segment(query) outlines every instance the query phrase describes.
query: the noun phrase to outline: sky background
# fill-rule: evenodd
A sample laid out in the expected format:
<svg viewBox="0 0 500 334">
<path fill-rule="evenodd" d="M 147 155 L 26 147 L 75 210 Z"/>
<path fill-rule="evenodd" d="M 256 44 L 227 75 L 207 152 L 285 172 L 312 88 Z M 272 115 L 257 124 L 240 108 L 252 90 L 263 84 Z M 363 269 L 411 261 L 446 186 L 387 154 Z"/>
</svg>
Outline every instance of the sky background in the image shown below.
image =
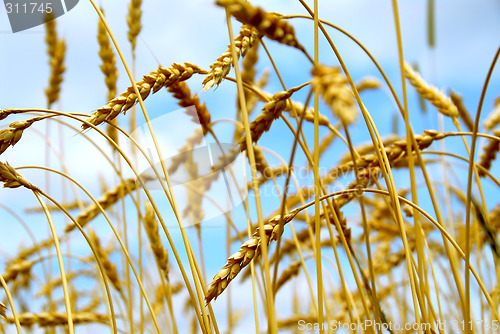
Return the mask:
<svg viewBox="0 0 500 334">
<path fill-rule="evenodd" d="M 461 1 L 436 1 L 436 47 L 432 50 L 428 47 L 426 27 L 426 1 L 400 1 L 399 6 L 405 60 L 411 63 L 418 62 L 424 79 L 444 90 L 450 88 L 463 95 L 465 104 L 474 117 L 487 72 L 500 41 L 500 0 Z M 137 42 L 136 81 L 160 65 L 169 67 L 172 63 L 191 62 L 206 70 L 225 49 L 229 43 L 224 11 L 211 1 L 163 1 L 143 0 L 143 28 Z M 65 38 L 67 49 L 65 63 L 66 68 L 60 99 L 55 109 L 67 112 L 90 113 L 106 103 L 107 93 L 99 66 L 97 35 L 97 15 L 88 1 L 81 0 L 74 9 L 57 19 L 57 34 Z M 15 34 L 11 32 L 5 9 L 0 7 L 0 108 L 46 108 L 44 90 L 48 84 L 49 70 L 44 27 L 40 26 Z M 319 17 L 344 29 L 354 36 L 373 54 L 389 77 L 400 99 L 402 94 L 392 6 L 390 1 L 320 1 Z M 98 174 L 112 187 L 116 182 L 111 169 L 88 143 L 72 131 L 63 130 L 61 137 L 63 145 L 54 147 L 57 152 L 63 150 L 67 167 L 74 178 L 82 182 L 97 198 L 101 192 Z M 146 107 L 151 118 L 163 119 L 156 122 L 165 150 L 175 151 L 191 133 L 187 127 L 171 124 L 161 116 L 179 109 L 169 92 L 162 90 L 146 99 Z M 57 134 L 58 128 L 55 122 L 40 122 L 29 129 L 17 145 L 3 153 L 0 160 L 14 166 L 45 165 L 45 143 L 41 136 L 48 123 L 52 132 Z M 272 41 L 265 41 L 288 87 L 296 86 L 309 80 L 310 67 L 305 57 L 297 51 Z M 328 29 L 355 82 L 367 76 L 381 77 L 369 59 L 359 47 L 341 33 Z M 40 240 L 45 239 L 47 228 L 41 215 L 25 215 L 23 208 L 36 206 L 36 200 L 28 190 L 0 190 L 0 202 L 20 214 Z M 390 134 L 396 107 L 386 88 L 372 92 L 362 93 L 362 98 L 381 134 Z M 235 85 L 224 81 L 219 87 L 199 94 L 201 100 L 206 102 L 213 119 L 235 118 Z M 131 60 L 130 46 L 127 41 L 126 4 L 123 0 L 107 0 L 101 4 L 129 64 Z M 207 276 L 212 277 L 225 262 L 225 247 L 209 247 L 224 241 L 223 220 L 210 220 L 212 228 L 205 231 L 204 238 L 211 241 L 206 246 Z M 20 244 L 31 245 L 26 233 L 9 214 L 1 212 L 2 232 L 0 236 L 0 251 L 6 255 L 16 254 Z M 421 114 L 413 87 L 407 85 L 411 124 L 416 134 L 439 125 L 436 109 L 429 105 L 427 114 Z M 281 121 L 273 123 L 273 132 L 264 134 L 260 143 L 279 154 L 288 162 L 292 137 Z M 282 14 L 307 14 L 298 1 L 262 1 L 251 2 Z M 290 21 L 294 26 L 299 39 L 313 55 L 313 26 L 311 20 L 295 19 Z M 494 99 L 500 95 L 500 71 L 496 68 L 491 79 L 481 115 L 481 121 L 492 109 Z M 334 166 L 346 150 L 339 141 L 326 153 L 321 166 Z M 324 38 L 320 38 L 320 63 L 337 66 L 338 62 Z M 369 141 L 369 135 L 360 118 L 351 130 L 355 143 Z M 43 171 L 23 170 L 23 174 L 34 184 L 46 188 L 47 184 Z M 118 93 L 122 92 L 130 85 L 123 66 L 119 63 Z M 465 151 L 458 138 L 445 141 L 446 149 L 463 155 Z M 58 199 L 62 198 L 60 178 L 51 175 L 50 192 Z M 215 129 L 223 140 L 230 141 L 233 127 L 219 124 Z M 201 92 L 203 76 L 194 76 L 189 81 L 191 91 Z M 272 66 L 261 50 L 257 75 Z M 273 93 L 282 90 L 274 73 L 265 91 Z M 264 201 L 264 211 L 269 214 L 280 200 L 271 196 Z M 497 188 L 486 185 L 490 206 L 496 203 Z M 249 298 L 248 289 L 234 289 L 234 298 Z M 107 144 L 94 133 L 88 132 L 89 136 L 108 152 Z M 224 304 L 222 297 L 214 306 L 224 319 Z M 24 117 L 11 116 L 0 123 L 4 129 L 9 123 Z M 60 169 L 56 156 L 51 154 L 49 165 Z M 57 216 L 56 223 L 60 231 L 65 225 L 63 217 Z M 313 127 L 307 123 L 305 130 L 312 142 Z M 293 98 L 303 102 L 306 92 L 298 92 Z M 119 115 L 119 122 L 127 129 L 127 116 Z M 399 185 L 408 184 L 406 174 L 400 174 Z M 243 210 L 239 207 L 234 212 L 234 216 L 241 219 Z M 446 119 L 445 130 L 454 131 L 453 125 Z M 460 174 L 456 186 L 464 185 L 464 174 Z M 179 233 L 174 228 L 173 235 L 180 248 Z M 403 121 L 399 119 L 399 134 L 404 135 Z M 303 156 L 297 156 L 297 166 L 305 162 Z M 171 212 L 164 208 L 165 217 L 173 219 Z M 268 156 L 269 162 L 274 166 L 279 161 Z M 287 296 L 281 294 L 280 301 L 286 304 Z M 237 31 L 240 23 L 233 21 L 233 29 Z M 328 110 L 323 108 L 322 112 L 334 120 Z M 357 215 L 352 208 L 347 215 Z M 85 245 L 76 243 L 76 250 Z M 245 225 L 242 219 L 238 227 Z"/>
</svg>

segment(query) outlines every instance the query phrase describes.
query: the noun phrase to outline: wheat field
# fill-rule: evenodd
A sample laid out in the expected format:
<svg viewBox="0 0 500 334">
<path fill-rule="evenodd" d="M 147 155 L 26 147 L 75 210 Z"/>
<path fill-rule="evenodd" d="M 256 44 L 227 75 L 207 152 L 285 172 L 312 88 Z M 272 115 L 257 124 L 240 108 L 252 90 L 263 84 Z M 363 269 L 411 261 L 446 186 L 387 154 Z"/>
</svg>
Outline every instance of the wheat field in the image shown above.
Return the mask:
<svg viewBox="0 0 500 334">
<path fill-rule="evenodd" d="M 500 329 L 500 249 L 497 236 L 500 231 L 499 168 L 495 158 L 500 148 L 499 2 L 393 1 L 389 2 L 196 0 L 181 2 L 83 0 L 61 17 L 45 16 L 46 24 L 11 34 L 8 19 L 0 21 L 1 65 L 0 98 L 0 210 L 1 214 L 0 333 L 379 333 L 498 333 Z"/>
</svg>

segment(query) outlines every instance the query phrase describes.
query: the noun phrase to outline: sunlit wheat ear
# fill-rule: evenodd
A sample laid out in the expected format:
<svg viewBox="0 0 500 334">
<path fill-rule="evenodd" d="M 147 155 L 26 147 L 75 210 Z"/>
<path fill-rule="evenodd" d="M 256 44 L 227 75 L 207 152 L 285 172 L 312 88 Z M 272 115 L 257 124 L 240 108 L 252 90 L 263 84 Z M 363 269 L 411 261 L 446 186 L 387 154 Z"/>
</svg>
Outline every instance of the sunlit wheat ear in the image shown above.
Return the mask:
<svg viewBox="0 0 500 334">
<path fill-rule="evenodd" d="M 173 93 L 174 98 L 179 99 L 178 105 L 185 108 L 185 113 L 190 116 L 195 123 L 199 123 L 202 127 L 204 136 L 208 133 L 212 133 L 211 122 L 211 116 L 205 104 L 206 103 L 201 103 L 197 95 L 192 95 L 188 85 L 184 82 L 175 82 L 168 88 L 169 92 Z M 191 106 L 195 108 L 187 108 Z"/>
<path fill-rule="evenodd" d="M 6 316 L 6 312 L 7 308 L 1 301 L 0 304 L 0 316 L 5 318 Z"/>
<path fill-rule="evenodd" d="M 391 166 L 402 160 L 405 160 L 407 156 L 407 152 L 406 139 L 401 139 L 386 147 L 385 150 Z M 443 134 L 433 130 L 426 130 L 424 133 L 416 136 L 415 137 L 419 150 L 422 150 L 429 147 L 435 140 L 439 140 L 445 137 Z M 357 168 L 367 168 L 380 167 L 379 161 L 375 153 L 373 153 L 360 156 L 356 161 Z M 354 162 L 350 161 L 333 168 L 330 173 L 337 175 L 342 175 L 342 173 L 353 171 L 355 166 Z"/>
<path fill-rule="evenodd" d="M 483 125 L 485 129 L 485 131 L 488 131 L 492 129 L 497 126 L 500 122 L 500 97 L 497 97 L 495 101 L 493 110 L 491 112 L 487 117 Z"/>
<path fill-rule="evenodd" d="M 124 196 L 137 189 L 138 185 L 135 178 L 131 178 L 124 181 L 124 183 L 118 185 L 114 188 L 104 193 L 98 201 L 99 205 L 105 210 L 109 208 L 120 200 Z M 76 219 L 79 224 L 83 227 L 87 225 L 91 221 L 101 213 L 99 206 L 94 203 L 87 207 L 78 215 Z M 70 224 L 65 228 L 65 232 L 67 233 L 77 228 L 75 224 Z"/>
<path fill-rule="evenodd" d="M 253 26 L 262 34 L 271 39 L 296 48 L 302 51 L 305 51 L 304 47 L 297 40 L 294 29 L 287 21 L 281 19 L 278 15 L 269 13 L 259 7 L 252 6 L 249 2 L 241 0 L 217 0 L 216 4 L 224 7 L 241 23 Z"/>
<path fill-rule="evenodd" d="M 98 20 L 98 29 L 97 38 L 99 46 L 99 56 L 102 62 L 100 66 L 101 71 L 104 75 L 105 79 L 105 83 L 108 89 L 107 100 L 112 100 L 116 95 L 116 84 L 118 77 L 118 70 L 116 66 L 116 59 L 104 23 L 100 20 Z M 118 130 L 112 125 L 108 125 L 107 130 L 108 135 L 114 142 L 118 143 Z M 111 122 L 116 126 L 116 119 Z M 104 14 L 102 7 L 100 11 Z"/>
<path fill-rule="evenodd" d="M 381 83 L 378 79 L 371 77 L 366 77 L 357 82 L 356 85 L 356 89 L 360 92 L 368 90 L 372 90 L 377 89 L 381 87 Z"/>
<path fill-rule="evenodd" d="M 262 113 L 258 115 L 256 119 L 250 123 L 250 127 L 251 137 L 253 142 L 257 142 L 259 140 L 263 133 L 269 130 L 274 120 L 280 117 L 281 113 L 285 110 L 287 104 L 287 100 L 291 97 L 293 93 L 299 90 L 302 87 L 300 86 L 289 89 L 288 91 L 278 92 L 271 97 L 270 101 L 266 103 L 262 109 Z M 246 144 L 244 136 L 240 141 L 240 150 L 242 151 L 246 150 Z"/>
<path fill-rule="evenodd" d="M 233 63 L 232 53 L 230 48 L 220 56 L 219 56 L 214 64 L 210 65 L 211 70 L 203 81 L 204 86 L 203 91 L 210 89 L 213 85 L 219 85 L 229 72 Z M 236 54 L 238 58 L 241 56 L 245 57 L 246 53 L 259 38 L 259 33 L 257 29 L 247 25 L 243 25 L 239 34 L 234 40 Z"/>
<path fill-rule="evenodd" d="M 351 89 L 349 88 L 347 78 L 342 73 L 338 67 L 329 67 L 320 65 L 313 68 L 311 72 L 313 76 L 313 84 L 318 90 L 325 102 L 331 109 L 333 114 L 343 121 L 346 124 L 352 124 L 357 118 L 358 111 L 357 113 L 356 103 Z"/>
<path fill-rule="evenodd" d="M 226 265 L 215 275 L 209 287 L 205 300 L 207 304 L 218 297 L 225 290 L 228 285 L 238 274 L 241 270 L 249 264 L 252 260 L 260 255 L 261 243 L 259 227 L 253 234 L 253 238 L 245 242 L 240 248 L 240 250 L 228 258 Z M 269 220 L 264 226 L 264 233 L 266 237 L 265 242 L 268 244 L 277 238 L 278 228 L 280 219 L 279 215 Z M 285 224 L 291 221 L 300 210 L 295 209 L 283 217 L 283 223 Z"/>
<path fill-rule="evenodd" d="M 479 161 L 479 165 L 483 167 L 487 170 L 490 170 L 492 162 L 496 159 L 497 154 L 500 150 L 500 140 L 496 140 L 488 139 L 488 143 L 484 148 Z M 500 130 L 493 130 L 493 135 L 500 138 Z M 481 177 L 483 177 L 487 174 L 483 170 L 479 169 L 478 172 Z"/>
<path fill-rule="evenodd" d="M 0 162 L 0 180 L 3 184 L 3 187 L 8 188 L 15 188 L 23 186 L 24 187 L 31 190 L 38 191 L 39 189 L 30 183 L 23 177 L 12 167 L 6 162 L 4 163 Z"/>
<path fill-rule="evenodd" d="M 10 124 L 8 129 L 4 129 L 0 130 L 0 154 L 4 152 L 9 146 L 14 146 L 21 138 L 24 130 L 31 126 L 35 122 L 42 119 L 42 117 L 37 117 L 28 120 L 22 121 L 17 121 Z"/>
<path fill-rule="evenodd" d="M 280 288 L 284 286 L 290 279 L 298 275 L 300 271 L 301 266 L 301 262 L 293 262 L 291 265 L 282 272 L 276 284 L 276 292 L 280 290 Z"/>
<path fill-rule="evenodd" d="M 148 75 L 144 76 L 142 81 L 136 83 L 142 99 L 146 99 L 150 93 L 155 93 L 164 87 L 168 87 L 176 82 L 188 80 L 195 73 L 204 74 L 208 73 L 193 64 L 187 63 L 183 65 L 174 63 L 170 68 L 160 66 L 157 71 L 152 72 Z M 98 109 L 86 120 L 95 126 L 99 125 L 105 121 L 109 121 L 117 117 L 120 113 L 124 113 L 137 103 L 138 98 L 132 86 L 124 93 L 112 100 L 105 106 Z M 84 130 L 90 127 L 83 123 L 82 127 Z"/>
<path fill-rule="evenodd" d="M 135 52 L 136 46 L 137 38 L 142 28 L 141 22 L 142 12 L 141 8 L 142 0 L 132 0 L 128 6 L 127 23 L 129 29 L 128 34 L 128 39 L 131 44 L 132 51 Z"/>
<path fill-rule="evenodd" d="M 40 327 L 51 327 L 67 325 L 68 321 L 67 313 L 53 312 L 29 313 L 30 312 L 18 314 L 18 315 L 21 326 L 26 327 L 30 327 L 37 325 Z M 104 315 L 86 312 L 77 312 L 72 314 L 73 324 L 99 323 L 106 324 L 110 321 L 108 315 Z M 14 317 L 6 317 L 5 319 L 7 323 L 14 324 Z"/>
<path fill-rule="evenodd" d="M 8 282 L 14 280 L 20 275 L 29 275 L 32 267 L 36 262 L 37 261 L 21 260 L 20 261 L 16 261 L 9 264 L 9 266 L 5 269 L 5 273 L 2 275 L 5 281 Z"/>
<path fill-rule="evenodd" d="M 124 298 L 123 291 L 121 281 L 120 281 L 118 272 L 115 265 L 109 258 L 107 252 L 105 252 L 101 245 L 100 240 L 94 232 L 93 230 L 89 229 L 87 233 L 89 238 L 95 247 L 95 249 L 100 260 L 101 260 L 104 271 L 104 273 L 109 279 L 111 283 L 120 294 Z"/>
<path fill-rule="evenodd" d="M 439 91 L 435 86 L 431 85 L 424 81 L 422 77 L 416 72 L 413 69 L 409 64 L 405 62 L 404 67 L 405 75 L 411 84 L 417 91 L 422 97 L 426 99 L 437 108 L 439 112 L 446 116 L 453 118 L 459 117 L 459 113 L 457 108 L 452 102 L 450 98 L 446 96 L 443 92 Z"/>
<path fill-rule="evenodd" d="M 48 108 L 50 108 L 52 104 L 59 99 L 60 86 L 63 79 L 62 77 L 65 70 L 64 63 L 65 54 L 66 48 L 64 40 L 59 40 L 56 31 L 56 20 L 49 17 L 46 22 L 46 36 L 45 40 L 47 45 L 47 52 L 49 56 L 49 63 L 51 71 L 49 81 L 49 86 L 45 91 Z"/>
<path fill-rule="evenodd" d="M 457 108 L 458 111 L 461 119 L 462 119 L 466 126 L 470 131 L 473 131 L 474 124 L 472 118 L 470 114 L 464 105 L 462 96 L 458 94 L 451 90 L 449 90 L 450 98 Z"/>
<path fill-rule="evenodd" d="M 155 213 L 150 203 L 146 200 L 145 207 L 146 211 L 144 219 L 144 225 L 148 238 L 150 242 L 151 248 L 156 259 L 159 267 L 166 277 L 168 277 L 168 255 L 167 250 L 165 250 L 161 241 L 158 228 L 158 223 L 155 216 Z"/>
<path fill-rule="evenodd" d="M 185 145 L 179 149 L 179 152 L 188 152 L 195 148 L 196 145 L 200 144 L 203 140 L 204 136 L 202 127 L 197 128 L 191 136 L 187 138 Z M 171 163 L 168 167 L 168 173 L 171 174 L 175 173 L 179 167 L 187 161 L 188 154 L 178 154 L 171 158 Z"/>
</svg>

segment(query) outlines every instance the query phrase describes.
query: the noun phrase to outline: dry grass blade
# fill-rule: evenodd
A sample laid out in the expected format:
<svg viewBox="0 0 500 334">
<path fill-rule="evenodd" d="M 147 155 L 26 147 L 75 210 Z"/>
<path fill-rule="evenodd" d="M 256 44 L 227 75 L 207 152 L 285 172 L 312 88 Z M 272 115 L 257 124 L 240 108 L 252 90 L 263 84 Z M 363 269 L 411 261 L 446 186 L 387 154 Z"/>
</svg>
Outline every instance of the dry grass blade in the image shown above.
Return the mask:
<svg viewBox="0 0 500 334">
<path fill-rule="evenodd" d="M 260 249 L 262 241 L 259 236 L 259 227 L 253 234 L 253 238 L 245 242 L 240 248 L 240 250 L 228 258 L 226 265 L 215 275 L 209 287 L 205 300 L 207 304 L 218 297 L 225 290 L 228 285 L 238 274 L 241 270 L 249 264 L 252 260 L 260 255 Z M 266 243 L 268 244 L 277 238 L 280 216 L 278 215 L 269 220 L 264 226 L 264 233 L 266 237 Z M 292 210 L 291 212 L 283 217 L 283 224 L 289 223 L 300 210 Z"/>
<path fill-rule="evenodd" d="M 413 69 L 407 62 L 404 65 L 405 76 L 414 87 L 421 96 L 426 99 L 437 108 L 439 112 L 446 116 L 453 118 L 457 118 L 459 114 L 457 107 L 453 103 L 450 98 L 446 96 L 443 92 L 439 91 L 435 86 L 431 85 L 424 81 L 422 77 L 416 72 Z"/>
<path fill-rule="evenodd" d="M 32 313 L 28 312 L 26 313 L 18 314 L 19 320 L 22 327 L 32 327 L 33 325 L 37 325 L 41 327 L 50 327 L 67 325 L 68 321 L 67 313 L 53 312 Z M 107 324 L 109 319 L 107 315 L 103 315 L 89 312 L 77 312 L 72 314 L 73 324 L 100 323 Z M 6 317 L 5 319 L 7 323 L 14 324 L 14 317 Z"/>
<path fill-rule="evenodd" d="M 156 219 L 154 211 L 150 203 L 146 201 L 145 205 L 146 211 L 144 219 L 144 226 L 151 245 L 151 248 L 156 259 L 159 267 L 162 270 L 166 277 L 168 276 L 168 255 L 167 250 L 165 250 L 161 241 L 158 228 L 158 223 Z"/>
<path fill-rule="evenodd" d="M 312 73 L 314 77 L 313 84 L 322 96 L 325 102 L 331 109 L 334 115 L 341 119 L 346 124 L 351 124 L 356 120 L 357 114 L 356 103 L 352 92 L 348 85 L 347 79 L 341 72 L 339 67 L 329 67 L 320 65 L 313 68 Z"/>
<path fill-rule="evenodd" d="M 170 68 L 160 66 L 157 71 L 152 72 L 148 75 L 144 76 L 142 81 L 136 83 L 142 99 L 146 99 L 150 93 L 155 93 L 164 87 L 168 87 L 176 82 L 188 80 L 194 73 L 203 74 L 208 73 L 195 65 L 188 63 L 184 63 L 184 65 L 174 63 Z M 133 86 L 129 86 L 128 90 L 112 100 L 106 105 L 96 110 L 87 120 L 87 121 L 95 126 L 99 125 L 105 121 L 110 121 L 115 118 L 121 113 L 124 113 L 137 103 L 138 98 L 134 90 Z M 83 123 L 82 127 L 84 130 L 90 127 Z"/>
<path fill-rule="evenodd" d="M 267 37 L 280 43 L 294 47 L 304 52 L 306 51 L 303 46 L 297 40 L 294 29 L 289 23 L 281 19 L 278 15 L 269 13 L 259 7 L 252 6 L 249 2 L 241 0 L 217 0 L 216 4 L 224 7 L 241 23 L 253 26 L 261 33 Z"/>
</svg>

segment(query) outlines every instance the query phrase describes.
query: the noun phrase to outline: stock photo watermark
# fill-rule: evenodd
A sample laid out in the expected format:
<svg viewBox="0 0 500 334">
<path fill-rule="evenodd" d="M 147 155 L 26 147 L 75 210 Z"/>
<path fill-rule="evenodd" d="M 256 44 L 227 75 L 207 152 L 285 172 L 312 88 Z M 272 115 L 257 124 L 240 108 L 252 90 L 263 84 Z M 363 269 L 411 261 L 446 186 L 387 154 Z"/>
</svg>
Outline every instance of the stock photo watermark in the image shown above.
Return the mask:
<svg viewBox="0 0 500 334">
<path fill-rule="evenodd" d="M 71 10 L 77 5 L 79 0 L 50 0 L 46 1 L 34 0 L 4 0 L 4 7 L 9 20 L 12 32 L 15 33 L 22 31 L 44 24 L 49 21 L 65 14 Z"/>
<path fill-rule="evenodd" d="M 433 323 L 402 323 L 390 321 L 383 323 L 371 320 L 367 320 L 349 323 L 336 320 L 332 320 L 328 322 L 321 323 L 315 322 L 308 322 L 304 320 L 299 320 L 297 324 L 297 330 L 306 332 L 310 331 L 331 330 L 335 331 L 339 330 L 350 331 L 364 331 L 370 329 L 378 331 L 414 331 L 431 332 L 432 330 L 449 331 L 463 331 L 467 329 L 476 330 L 494 330 L 496 331 L 500 329 L 500 323 L 496 320 L 487 321 L 483 320 L 472 320 L 468 322 L 456 320 L 446 320 Z"/>
</svg>

